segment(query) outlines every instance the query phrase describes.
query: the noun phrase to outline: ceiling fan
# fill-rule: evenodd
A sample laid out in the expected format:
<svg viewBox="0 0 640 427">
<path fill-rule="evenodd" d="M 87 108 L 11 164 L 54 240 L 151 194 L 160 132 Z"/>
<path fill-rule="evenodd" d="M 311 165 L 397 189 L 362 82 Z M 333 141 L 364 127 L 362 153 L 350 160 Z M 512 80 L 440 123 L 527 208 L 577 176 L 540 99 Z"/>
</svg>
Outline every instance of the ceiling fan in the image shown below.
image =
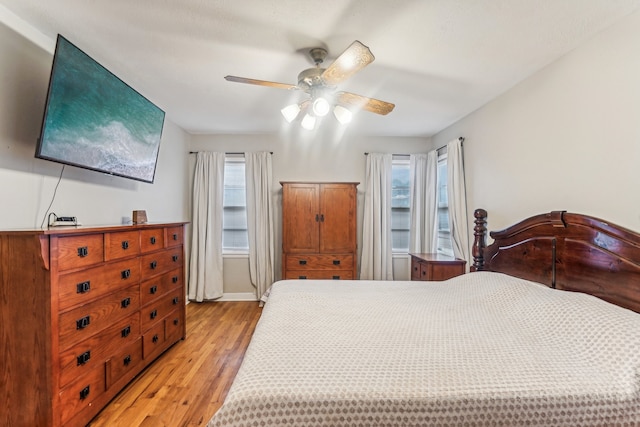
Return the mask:
<svg viewBox="0 0 640 427">
<path fill-rule="evenodd" d="M 314 129 L 317 117 L 326 116 L 333 106 L 334 116 L 342 123 L 348 123 L 351 119 L 354 111 L 360 109 L 385 116 L 394 109 L 395 105 L 391 103 L 347 92 L 337 90 L 337 85 L 344 81 L 366 66 L 373 62 L 375 58 L 368 47 L 356 40 L 326 68 L 320 67 L 328 53 L 326 49 L 319 47 L 310 49 L 309 54 L 316 66 L 299 72 L 297 85 L 239 77 L 228 75 L 224 77 L 227 81 L 257 85 L 290 90 L 301 90 L 311 96 L 298 104 L 289 105 L 280 111 L 289 123 L 299 117 L 303 117 L 301 125 L 307 129 Z"/>
</svg>

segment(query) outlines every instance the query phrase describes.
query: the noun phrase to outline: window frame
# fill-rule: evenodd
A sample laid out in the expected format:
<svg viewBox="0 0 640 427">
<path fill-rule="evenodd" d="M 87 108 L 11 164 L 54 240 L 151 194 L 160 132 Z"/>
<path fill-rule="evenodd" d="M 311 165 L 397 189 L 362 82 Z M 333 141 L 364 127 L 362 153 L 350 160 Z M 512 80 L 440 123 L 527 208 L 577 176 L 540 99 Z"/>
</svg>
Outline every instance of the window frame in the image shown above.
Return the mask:
<svg viewBox="0 0 640 427">
<path fill-rule="evenodd" d="M 225 154 L 225 163 L 223 191 L 226 196 L 227 186 L 227 164 L 243 164 L 243 184 L 240 188 L 235 185 L 233 189 L 243 188 L 244 206 L 237 205 L 229 206 L 226 205 L 227 201 L 223 195 L 223 216 L 222 239 L 223 239 L 222 250 L 223 256 L 228 255 L 228 256 L 245 255 L 249 255 L 248 240 L 248 232 L 247 228 L 225 228 L 225 221 L 226 213 L 232 210 L 240 212 L 244 212 L 244 218 L 241 218 L 241 223 L 243 219 L 247 225 L 246 206 L 246 164 L 244 154 Z M 227 230 L 244 231 L 246 237 L 247 245 L 246 247 L 225 247 L 225 233 Z"/>
<path fill-rule="evenodd" d="M 410 176 L 410 155 L 392 155 L 392 176 L 391 191 L 392 195 L 391 208 L 391 221 L 392 253 L 393 255 L 404 254 L 408 254 L 410 247 L 410 237 L 411 229 L 410 208 L 411 210 L 410 201 L 410 191 L 411 187 Z M 399 166 L 406 167 L 409 173 L 409 180 L 406 187 L 407 195 L 407 200 L 409 200 L 409 205 L 405 207 L 393 207 L 393 195 L 394 191 L 393 180 L 393 168 Z M 394 247 L 394 241 L 393 237 L 394 231 L 406 231 L 406 240 L 407 244 L 406 248 L 400 248 Z M 394 221 L 394 211 L 404 213 L 407 217 L 408 220 L 406 229 L 402 228 L 394 228 L 394 224 L 399 221 Z M 405 187 L 399 187 L 403 189 Z"/>
</svg>

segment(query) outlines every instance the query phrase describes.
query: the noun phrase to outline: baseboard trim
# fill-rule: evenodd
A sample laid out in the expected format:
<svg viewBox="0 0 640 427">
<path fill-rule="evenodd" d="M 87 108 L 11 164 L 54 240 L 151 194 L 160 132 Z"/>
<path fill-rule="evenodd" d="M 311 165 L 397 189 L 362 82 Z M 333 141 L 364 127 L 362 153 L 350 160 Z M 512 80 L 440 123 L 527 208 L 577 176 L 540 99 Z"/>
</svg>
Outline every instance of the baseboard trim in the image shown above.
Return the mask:
<svg viewBox="0 0 640 427">
<path fill-rule="evenodd" d="M 243 293 L 224 293 L 221 298 L 214 300 L 218 302 L 228 301 L 258 301 L 254 293 L 245 292 Z"/>
</svg>

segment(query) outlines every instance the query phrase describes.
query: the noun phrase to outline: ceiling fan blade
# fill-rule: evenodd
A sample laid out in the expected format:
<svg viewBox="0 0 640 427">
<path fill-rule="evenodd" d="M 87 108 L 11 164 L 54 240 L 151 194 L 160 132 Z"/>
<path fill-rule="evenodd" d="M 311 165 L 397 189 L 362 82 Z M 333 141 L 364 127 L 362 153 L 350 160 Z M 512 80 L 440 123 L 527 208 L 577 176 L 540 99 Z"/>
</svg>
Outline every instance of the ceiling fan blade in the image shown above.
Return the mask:
<svg viewBox="0 0 640 427">
<path fill-rule="evenodd" d="M 257 85 L 278 88 L 280 89 L 295 90 L 299 89 L 298 86 L 289 84 L 260 80 L 240 77 L 228 75 L 224 77 L 227 81 Z"/>
<path fill-rule="evenodd" d="M 374 113 L 382 115 L 386 115 L 394 109 L 395 105 L 391 103 L 372 98 L 367 97 L 348 92 L 337 92 L 336 97 L 337 103 L 346 107 L 355 107 Z"/>
<path fill-rule="evenodd" d="M 334 86 L 347 79 L 360 70 L 375 60 L 375 58 L 368 47 L 356 40 L 342 53 L 336 59 L 322 74 L 322 78 L 325 84 L 330 86 Z"/>
</svg>

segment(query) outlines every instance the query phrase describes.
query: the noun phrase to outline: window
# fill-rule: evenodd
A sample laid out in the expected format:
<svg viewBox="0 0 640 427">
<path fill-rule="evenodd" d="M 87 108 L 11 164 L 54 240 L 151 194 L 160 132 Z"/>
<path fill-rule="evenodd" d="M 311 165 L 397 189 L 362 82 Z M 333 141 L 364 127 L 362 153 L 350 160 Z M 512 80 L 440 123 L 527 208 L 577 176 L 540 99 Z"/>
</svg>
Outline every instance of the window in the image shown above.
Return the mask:
<svg viewBox="0 0 640 427">
<path fill-rule="evenodd" d="M 438 155 L 437 172 L 437 204 L 438 208 L 437 217 L 437 252 L 447 255 L 454 256 L 451 241 L 451 234 L 449 225 L 448 206 L 447 181 L 447 155 L 446 152 Z"/>
<path fill-rule="evenodd" d="M 231 156 L 227 156 L 225 160 L 224 175 L 223 220 L 223 252 L 227 253 L 232 252 L 248 252 L 248 241 L 247 226 L 246 203 L 245 170 L 245 162 L 244 157 Z"/>
<path fill-rule="evenodd" d="M 394 156 L 392 163 L 392 189 L 391 218 L 392 252 L 402 252 L 407 253 L 409 250 L 410 228 L 410 162 L 408 156 Z"/>
</svg>

